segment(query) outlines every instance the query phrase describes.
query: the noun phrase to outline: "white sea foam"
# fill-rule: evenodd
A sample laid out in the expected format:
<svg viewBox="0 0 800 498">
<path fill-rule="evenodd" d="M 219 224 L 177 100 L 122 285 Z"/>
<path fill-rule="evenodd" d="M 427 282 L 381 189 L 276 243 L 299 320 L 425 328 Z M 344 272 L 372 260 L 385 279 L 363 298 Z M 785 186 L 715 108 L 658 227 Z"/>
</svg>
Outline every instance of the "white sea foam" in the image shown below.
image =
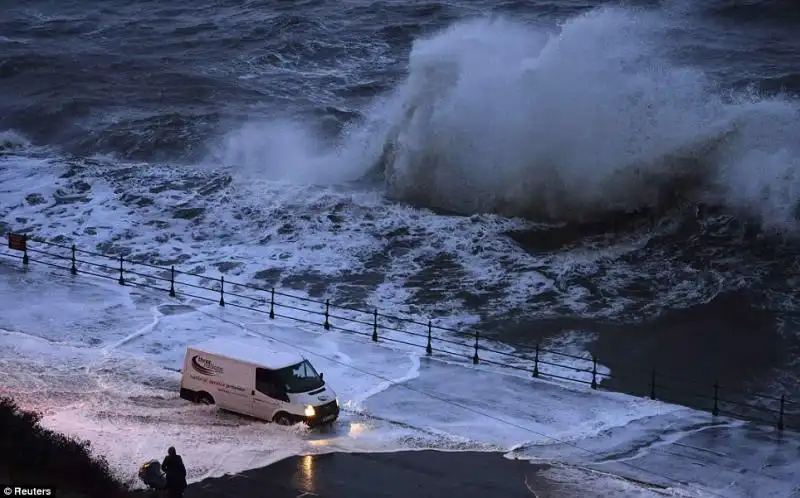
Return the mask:
<svg viewBox="0 0 800 498">
<path fill-rule="evenodd" d="M 530 255 L 503 234 L 508 230 L 531 228 L 523 219 L 486 215 L 472 217 L 448 216 L 391 202 L 387 197 L 460 210 L 528 214 L 533 207 L 556 218 L 653 201 L 652 192 L 639 187 L 639 171 L 652 187 L 701 170 L 712 193 L 730 205 L 758 215 L 773 226 L 786 226 L 796 183 L 796 103 L 778 99 L 729 100 L 712 89 L 699 69 L 677 67 L 660 57 L 665 21 L 656 14 L 620 9 L 600 9 L 568 21 L 560 30 L 550 31 L 505 20 L 462 22 L 413 45 L 407 77 L 394 91 L 379 98 L 331 150 L 302 123 L 271 120 L 269 124 L 254 122 L 225 136 L 211 168 L 122 162 L 104 156 L 77 162 L 51 153 L 44 158 L 23 138 L 7 132 L 0 140 L 12 144 L 0 159 L 0 214 L 7 229 L 31 228 L 40 236 L 62 235 L 81 249 L 108 249 L 109 243 L 165 265 L 177 262 L 178 269 L 247 282 L 264 269 L 309 282 L 316 278 L 332 281 L 324 293 L 336 301 L 348 284 L 336 285 L 342 275 L 367 275 L 362 305 L 425 321 L 438 314 L 435 323 L 457 329 L 481 320 L 478 312 L 462 304 L 465 289 L 486 301 L 482 313 L 504 315 L 509 309 L 537 318 L 579 313 L 583 317 L 639 318 L 659 313 L 662 308 L 688 306 L 706 301 L 743 281 L 721 273 L 701 273 L 679 258 L 631 263 L 624 257 L 670 227 L 639 233 L 607 249 L 584 248 Z M 339 185 L 376 167 L 382 165 L 385 183 L 376 189 Z M 642 274 L 649 276 L 652 294 L 643 302 L 623 289 L 640 283 Z M 420 270 L 439 267 L 440 257 L 451 259 L 453 268 L 415 282 Z M 183 219 L 174 214 L 177 208 L 205 209 L 196 219 Z M 610 298 L 601 297 L 581 281 L 591 281 Z M 73 181 L 84 181 L 91 189 L 83 194 Z M 306 295 L 311 284 L 293 292 Z M 235 266 L 217 271 L 219 262 Z M 688 153 L 690 161 L 673 160 Z"/>
</svg>

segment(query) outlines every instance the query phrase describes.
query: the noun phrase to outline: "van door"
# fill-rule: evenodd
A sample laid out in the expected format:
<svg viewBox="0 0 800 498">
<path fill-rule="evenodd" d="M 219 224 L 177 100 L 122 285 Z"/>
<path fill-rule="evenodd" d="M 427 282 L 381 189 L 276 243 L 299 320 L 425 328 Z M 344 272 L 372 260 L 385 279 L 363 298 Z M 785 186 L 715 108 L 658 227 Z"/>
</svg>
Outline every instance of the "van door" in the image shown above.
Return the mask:
<svg viewBox="0 0 800 498">
<path fill-rule="evenodd" d="M 288 402 L 289 399 L 282 384 L 275 371 L 263 368 L 257 368 L 255 375 L 256 376 L 255 383 L 256 388 L 253 394 L 253 402 L 252 415 L 263 420 L 271 421 L 274 413 L 282 406 L 282 402 Z"/>
</svg>

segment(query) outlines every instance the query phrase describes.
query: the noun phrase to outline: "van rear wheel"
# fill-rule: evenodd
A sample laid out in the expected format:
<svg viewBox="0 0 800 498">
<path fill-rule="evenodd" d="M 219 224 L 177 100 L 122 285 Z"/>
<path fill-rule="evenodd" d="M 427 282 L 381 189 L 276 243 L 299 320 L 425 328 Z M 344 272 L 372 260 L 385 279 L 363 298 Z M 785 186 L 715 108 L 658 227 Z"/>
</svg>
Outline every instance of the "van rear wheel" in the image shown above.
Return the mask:
<svg viewBox="0 0 800 498">
<path fill-rule="evenodd" d="M 213 397 L 209 394 L 204 392 L 199 392 L 196 398 L 196 402 L 200 404 L 209 405 L 213 405 L 214 401 Z"/>
</svg>

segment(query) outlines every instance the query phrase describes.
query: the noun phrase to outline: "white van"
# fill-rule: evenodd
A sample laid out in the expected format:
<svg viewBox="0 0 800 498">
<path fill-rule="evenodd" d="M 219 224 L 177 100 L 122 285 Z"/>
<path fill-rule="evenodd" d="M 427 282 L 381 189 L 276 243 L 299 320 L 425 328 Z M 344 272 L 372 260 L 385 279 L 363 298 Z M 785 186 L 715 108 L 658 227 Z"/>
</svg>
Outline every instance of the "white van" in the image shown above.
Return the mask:
<svg viewBox="0 0 800 498">
<path fill-rule="evenodd" d="M 193 402 L 216 405 L 226 410 L 285 425 L 291 425 L 304 422 L 309 426 L 331 424 L 338 418 L 339 408 L 335 393 L 327 385 L 308 360 L 297 354 L 278 352 L 265 348 L 259 343 L 239 342 L 218 338 L 187 348 L 181 379 L 180 397 Z"/>
</svg>

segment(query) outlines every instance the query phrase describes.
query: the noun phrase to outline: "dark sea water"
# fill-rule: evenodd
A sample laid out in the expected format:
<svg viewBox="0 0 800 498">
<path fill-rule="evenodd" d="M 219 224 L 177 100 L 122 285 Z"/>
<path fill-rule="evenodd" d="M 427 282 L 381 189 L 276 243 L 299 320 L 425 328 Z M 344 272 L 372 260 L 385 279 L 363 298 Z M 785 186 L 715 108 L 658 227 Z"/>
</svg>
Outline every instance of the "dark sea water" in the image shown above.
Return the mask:
<svg viewBox="0 0 800 498">
<path fill-rule="evenodd" d="M 62 236 L 86 248 L 117 248 L 153 262 L 179 259 L 188 267 L 227 268 L 231 279 L 286 287 L 354 305 L 438 318 L 441 323 L 473 327 L 520 348 L 544 339 L 548 345 L 592 352 L 614 373 L 658 368 L 681 376 L 769 392 L 797 394 L 800 321 L 797 285 L 800 280 L 800 4 L 792 1 L 611 2 L 566 0 L 545 2 L 304 1 L 6 1 L 0 4 L 0 218 L 4 230 L 31 230 L 43 238 Z M 639 380 L 616 386 L 641 393 Z"/>
</svg>

